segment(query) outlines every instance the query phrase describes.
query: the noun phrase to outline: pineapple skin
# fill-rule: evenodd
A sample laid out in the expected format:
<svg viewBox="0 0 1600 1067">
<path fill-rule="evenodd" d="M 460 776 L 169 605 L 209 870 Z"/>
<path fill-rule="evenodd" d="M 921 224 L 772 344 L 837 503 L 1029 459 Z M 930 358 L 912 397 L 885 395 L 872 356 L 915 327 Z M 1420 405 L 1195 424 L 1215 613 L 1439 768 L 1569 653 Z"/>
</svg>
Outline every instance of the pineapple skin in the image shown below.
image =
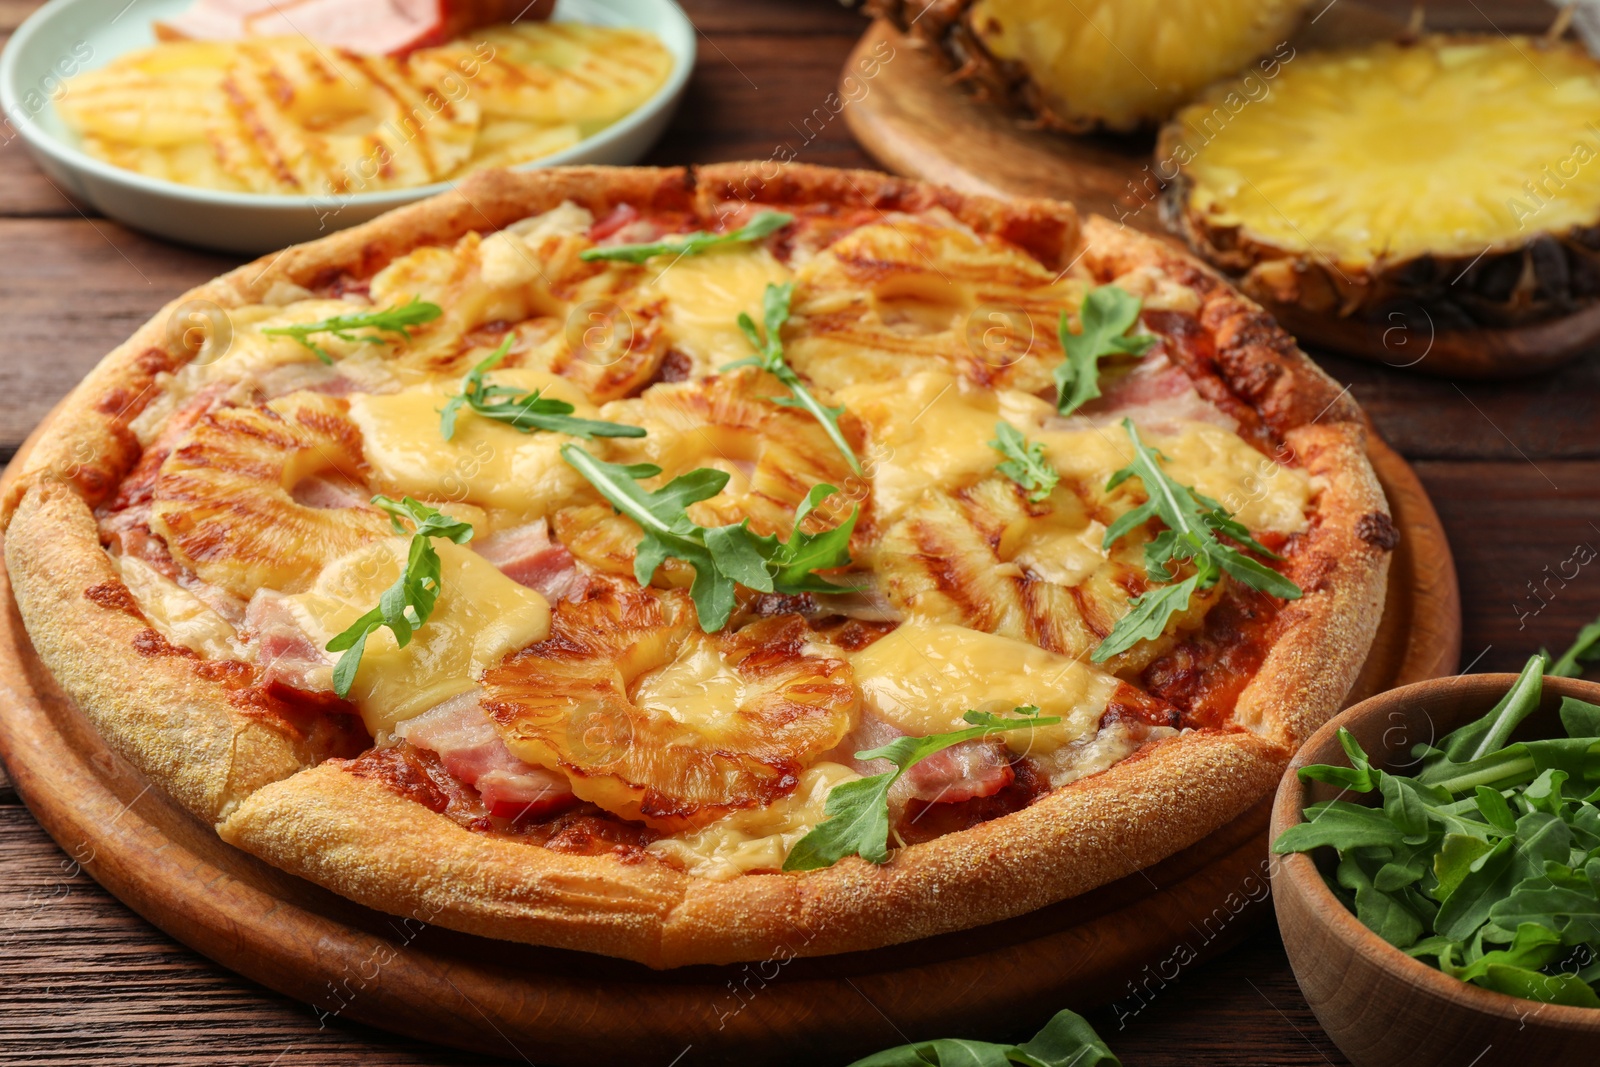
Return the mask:
<svg viewBox="0 0 1600 1067">
<path fill-rule="evenodd" d="M 1100 83 L 1089 93 L 1064 82 L 1051 69 L 1036 69 L 1022 58 L 1002 55 L 1007 48 L 1025 52 L 1040 34 L 1059 29 L 1064 37 L 1073 23 L 1088 19 L 1080 5 L 1041 3 L 1036 6 L 1061 17 L 1058 25 L 1049 25 L 1049 20 L 1018 19 L 1011 11 L 1028 5 L 1022 0 L 866 0 L 866 12 L 889 21 L 913 39 L 942 53 L 958 78 L 981 98 L 1023 112 L 1040 125 L 1074 134 L 1096 131 L 1129 132 L 1161 122 L 1178 106 L 1211 81 L 1241 67 L 1289 36 L 1310 0 L 1244 0 L 1240 24 L 1214 41 L 1197 43 L 1187 54 L 1214 57 L 1187 62 L 1187 70 L 1168 70 L 1131 60 L 1123 49 L 1095 23 L 1089 38 L 1117 53 L 1125 69 L 1095 71 Z M 1173 15 L 1158 3 L 1141 12 L 1134 0 L 1120 0 L 1114 5 L 1103 0 L 1099 7 L 1114 6 L 1132 15 L 1136 27 L 1154 26 Z M 1008 7 L 1012 20 L 1023 25 L 1002 30 L 995 6 Z M 1074 64 L 1058 55 L 1057 65 L 1074 71 Z M 1107 93 L 1104 82 L 1122 81 Z"/>
<path fill-rule="evenodd" d="M 1386 330 L 1430 337 L 1445 332 L 1537 326 L 1600 305 L 1600 207 L 1593 221 L 1551 229 L 1530 226 L 1527 233 L 1510 240 L 1482 241 L 1461 250 L 1432 250 L 1408 255 L 1367 257 L 1363 262 L 1330 255 L 1307 242 L 1292 244 L 1266 239 L 1243 225 L 1201 208 L 1196 180 L 1185 165 L 1192 156 L 1184 110 L 1161 129 L 1155 156 L 1166 168 L 1160 202 L 1163 222 L 1205 260 L 1225 271 L 1246 294 L 1265 305 L 1291 331 L 1355 354 L 1370 357 L 1374 344 L 1390 347 Z M 1241 83 L 1227 80 L 1212 87 L 1191 106 L 1197 112 L 1217 106 Z M 1550 358 L 1585 346 L 1594 339 L 1592 331 L 1551 338 Z M 1498 37 L 1428 37 L 1407 47 L 1426 47 L 1442 42 L 1499 44 Z M 1553 164 L 1572 150 L 1571 143 L 1552 142 L 1549 154 Z M 1523 39 L 1521 48 L 1539 48 L 1539 43 Z M 1600 147 L 1600 133 L 1585 133 Z"/>
</svg>

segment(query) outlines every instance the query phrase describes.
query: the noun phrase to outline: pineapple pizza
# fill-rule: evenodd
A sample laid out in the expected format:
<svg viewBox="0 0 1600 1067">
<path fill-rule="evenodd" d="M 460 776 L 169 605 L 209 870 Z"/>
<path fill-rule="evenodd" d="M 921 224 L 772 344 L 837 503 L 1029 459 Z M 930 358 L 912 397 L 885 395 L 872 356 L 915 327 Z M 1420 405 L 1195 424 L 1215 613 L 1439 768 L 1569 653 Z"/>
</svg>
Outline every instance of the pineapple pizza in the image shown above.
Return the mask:
<svg viewBox="0 0 1600 1067">
<path fill-rule="evenodd" d="M 604 953 L 660 967 L 865 949 L 1008 918 L 1130 874 L 1206 836 L 1270 792 L 1294 748 L 1340 706 L 1373 641 L 1396 531 L 1366 455 L 1364 416 L 1262 311 L 1182 252 L 1052 201 L 988 199 L 876 174 L 766 163 L 696 168 L 487 171 L 450 193 L 228 274 L 182 298 L 105 359 L 42 432 L 6 497 L 6 565 L 37 653 L 111 746 L 231 844 L 366 905 L 491 937 Z"/>
</svg>

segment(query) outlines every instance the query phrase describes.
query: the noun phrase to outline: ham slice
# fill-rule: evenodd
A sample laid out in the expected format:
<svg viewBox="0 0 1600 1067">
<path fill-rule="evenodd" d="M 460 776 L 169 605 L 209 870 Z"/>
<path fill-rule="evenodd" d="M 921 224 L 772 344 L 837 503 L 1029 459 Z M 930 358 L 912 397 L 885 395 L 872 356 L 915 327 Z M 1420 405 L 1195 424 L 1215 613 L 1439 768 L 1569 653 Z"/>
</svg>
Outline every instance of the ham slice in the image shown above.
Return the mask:
<svg viewBox="0 0 1600 1067">
<path fill-rule="evenodd" d="M 229 40 L 249 37 L 302 36 L 327 45 L 369 55 L 402 55 L 415 49 L 441 44 L 481 26 L 527 19 L 548 19 L 555 0 L 282 0 L 199 0 L 187 11 L 173 19 L 155 23 L 158 36 L 165 40 Z"/>
<path fill-rule="evenodd" d="M 954 803 L 994 795 L 1009 786 L 1015 777 L 1007 750 L 998 738 L 966 741 L 934 754 L 912 765 L 895 784 L 891 792 L 891 803 L 900 808 L 913 799 L 928 803 Z M 871 712 L 864 711 L 855 727 L 834 750 L 822 758 L 844 763 L 863 776 L 878 774 L 893 768 L 887 760 L 862 761 L 853 753 L 881 747 L 906 734 Z"/>
<path fill-rule="evenodd" d="M 501 531 L 482 539 L 475 539 L 470 545 L 514 581 L 539 592 L 552 602 L 581 597 L 588 584 L 588 576 L 579 570 L 575 559 L 566 548 L 550 539 L 548 523 L 542 519 L 536 522 Z"/>
<path fill-rule="evenodd" d="M 1239 422 L 1201 395 L 1187 372 L 1169 359 L 1165 353 L 1157 352 L 1143 359 L 1128 372 L 1118 377 L 1106 376 L 1101 379 L 1102 396 L 1086 404 L 1066 420 L 1051 420 L 1066 427 L 1081 426 L 1086 423 L 1097 426 L 1115 425 L 1129 417 L 1142 428 L 1158 430 L 1176 429 L 1188 421 L 1208 422 L 1236 432 Z"/>
<path fill-rule="evenodd" d="M 269 689 L 284 688 L 307 694 L 332 694 L 332 654 L 324 652 L 299 625 L 285 605 L 283 595 L 269 590 L 261 590 L 251 599 L 246 609 L 243 627 L 246 637 L 255 649 L 257 661 L 262 668 L 261 684 Z"/>
<path fill-rule="evenodd" d="M 323 509 L 356 508 L 367 507 L 370 497 L 366 490 L 346 480 L 318 475 L 302 480 L 293 487 L 291 495 L 296 502 L 307 507 Z"/>
<path fill-rule="evenodd" d="M 943 750 L 913 764 L 901 778 L 911 786 L 909 798 L 932 803 L 955 803 L 996 794 L 1012 783 L 1015 777 L 1007 749 L 998 739 L 973 739 Z"/>
<path fill-rule="evenodd" d="M 452 776 L 476 789 L 492 815 L 511 819 L 541 817 L 577 804 L 565 775 L 525 763 L 512 755 L 501 738 L 491 718 L 481 707 L 479 692 L 473 691 L 453 698 L 396 727 L 395 733 L 414 746 L 435 752 Z"/>
</svg>

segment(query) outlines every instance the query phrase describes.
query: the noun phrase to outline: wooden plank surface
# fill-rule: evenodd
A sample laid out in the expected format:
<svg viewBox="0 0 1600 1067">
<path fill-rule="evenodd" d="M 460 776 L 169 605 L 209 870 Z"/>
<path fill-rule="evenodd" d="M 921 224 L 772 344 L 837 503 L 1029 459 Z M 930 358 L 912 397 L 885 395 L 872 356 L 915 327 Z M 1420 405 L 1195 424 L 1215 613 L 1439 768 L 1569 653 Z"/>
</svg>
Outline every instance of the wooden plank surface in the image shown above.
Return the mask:
<svg viewBox="0 0 1600 1067">
<path fill-rule="evenodd" d="M 221 1064 L 261 1067 L 358 1064 L 449 1065 L 483 1061 L 334 1019 L 321 1024 L 309 1009 L 238 978 L 160 934 L 100 889 L 38 828 L 0 774 L 0 1064 Z M 1462 386 L 1330 357 L 1321 362 L 1369 410 L 1383 435 L 1415 464 L 1447 527 L 1460 572 L 1464 612 L 1463 667 L 1510 670 L 1541 645 L 1558 646 L 1600 609 L 1600 566 L 1562 567 L 1580 543 L 1600 545 L 1600 362 L 1588 358 L 1555 375 L 1507 385 Z M 175 248 L 80 213 L 37 174 L 15 141 L 0 146 L 0 453 L 4 456 L 83 372 L 166 300 L 234 264 L 222 257 Z M 700 59 L 679 116 L 651 162 L 700 162 L 788 153 L 808 162 L 869 166 L 838 120 L 809 137 L 802 125 L 832 93 L 841 62 L 865 23 L 830 0 L 683 0 L 701 31 Z M 1342 1064 L 1298 994 L 1269 915 L 1260 914 L 1244 944 L 1211 964 L 1156 975 L 1093 1020 L 1127 1064 Z M 1535 0 L 1434 0 L 1454 22 L 1477 17 L 1487 32 L 1549 9 Z M 0 35 L 36 6 L 33 0 L 0 0 Z M 1382 4 L 1404 15 L 1410 0 Z M 525 1062 L 510 1048 L 505 1062 Z"/>
</svg>

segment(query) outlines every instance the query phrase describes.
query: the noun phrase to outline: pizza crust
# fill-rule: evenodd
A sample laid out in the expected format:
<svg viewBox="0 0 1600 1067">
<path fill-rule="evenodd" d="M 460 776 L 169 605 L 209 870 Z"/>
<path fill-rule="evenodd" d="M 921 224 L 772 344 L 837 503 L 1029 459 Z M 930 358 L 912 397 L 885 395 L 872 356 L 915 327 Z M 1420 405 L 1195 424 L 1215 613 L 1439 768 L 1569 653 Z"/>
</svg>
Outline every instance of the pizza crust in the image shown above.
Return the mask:
<svg viewBox="0 0 1600 1067">
<path fill-rule="evenodd" d="M 1274 787 L 1294 747 L 1336 710 L 1365 657 L 1380 617 L 1388 562 L 1388 509 L 1365 454 L 1365 422 L 1357 408 L 1261 310 L 1185 254 L 1097 218 L 1080 225 L 1070 206 L 1047 201 L 998 201 L 874 173 L 769 164 L 724 164 L 696 170 L 579 168 L 478 174 L 455 191 L 241 268 L 175 300 L 84 379 L 30 452 L 4 501 L 7 562 L 23 617 L 41 658 L 112 746 L 234 845 L 370 906 L 482 935 L 620 956 L 663 967 L 866 949 L 1005 919 L 1115 880 L 1193 843 L 1243 813 Z M 129 424 L 157 388 L 157 377 L 188 357 L 166 351 L 166 319 L 182 301 L 201 299 L 229 308 L 257 302 L 277 284 L 317 286 L 344 272 L 364 278 L 420 244 L 449 244 L 469 230 L 493 230 L 566 201 L 601 215 L 623 201 L 658 210 L 747 211 L 755 204 L 843 203 L 883 213 L 942 208 L 978 231 L 1001 234 L 1060 270 L 1080 254 L 1103 281 L 1145 264 L 1171 273 L 1203 294 L 1202 319 L 1217 343 L 1214 373 L 1295 450 L 1318 492 L 1313 546 L 1327 561 L 1306 596 L 1280 611 L 1274 647 L 1238 702 L 1236 731 L 1195 731 L 1150 744 L 1108 770 L 1061 788 L 1019 812 L 900 851 L 881 868 L 853 857 L 824 870 L 707 881 L 649 861 L 568 855 L 468 830 L 330 762 L 285 724 L 238 706 L 237 689 L 203 676 L 204 663 L 178 650 L 153 655 L 136 651 L 153 631 L 113 593 L 121 584 L 99 540 L 91 509 L 106 500 L 140 454 Z"/>
<path fill-rule="evenodd" d="M 1105 772 L 1062 788 L 1015 814 L 900 851 L 883 867 L 850 856 L 829 868 L 798 874 L 762 874 L 716 882 L 612 855 L 574 856 L 477 834 L 331 762 L 265 787 L 248 798 L 218 827 L 223 838 L 273 864 L 381 911 L 419 917 L 466 933 L 625 957 L 657 968 L 839 953 L 894 944 L 1013 917 L 1133 873 L 1199 840 L 1274 789 L 1290 754 L 1285 749 L 1247 733 L 1203 731 L 1155 743 Z"/>
<path fill-rule="evenodd" d="M 21 615 L 39 657 L 112 748 L 202 820 L 215 824 L 260 787 L 309 767 L 318 755 L 271 717 L 239 708 L 232 699 L 239 689 L 197 673 L 198 658 L 167 643 L 146 623 L 100 543 L 95 519 L 81 497 L 67 484 L 45 481 L 26 492 L 5 537 L 5 560 Z"/>
</svg>

